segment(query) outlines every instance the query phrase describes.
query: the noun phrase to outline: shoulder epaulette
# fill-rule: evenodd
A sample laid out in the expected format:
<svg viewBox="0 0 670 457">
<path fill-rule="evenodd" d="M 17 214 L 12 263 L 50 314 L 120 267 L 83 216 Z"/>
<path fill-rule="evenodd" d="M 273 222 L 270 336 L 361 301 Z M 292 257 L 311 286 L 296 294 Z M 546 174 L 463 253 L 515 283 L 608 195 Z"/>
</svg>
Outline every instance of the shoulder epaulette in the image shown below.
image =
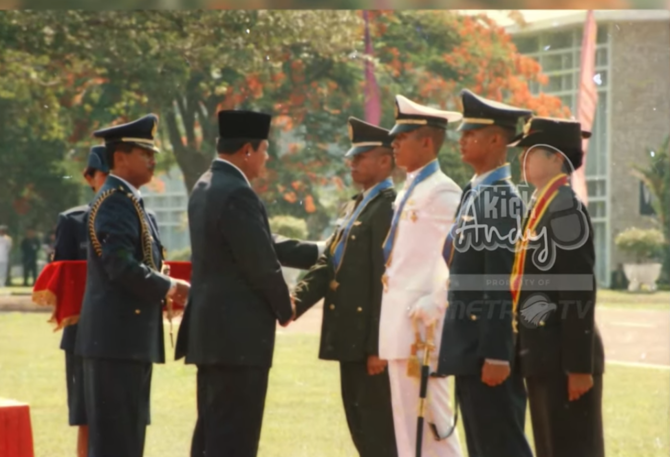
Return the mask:
<svg viewBox="0 0 670 457">
<path fill-rule="evenodd" d="M 143 259 L 144 263 L 154 270 L 158 270 L 154 262 L 152 254 L 152 237 L 149 228 L 143 215 L 143 211 L 139 202 L 133 193 L 129 192 L 125 192 L 123 187 L 111 188 L 101 193 L 97 200 L 91 205 L 88 223 L 89 234 L 93 248 L 98 256 L 102 256 L 102 248 L 95 232 L 95 219 L 100 208 L 104 201 L 117 192 L 127 196 L 131 201 L 137 213 L 140 222 L 142 243 Z"/>
<path fill-rule="evenodd" d="M 81 213 L 85 213 L 89 208 L 89 206 L 87 205 L 81 205 L 79 206 L 73 207 L 61 213 L 62 216 L 69 216 L 75 214 Z"/>
</svg>

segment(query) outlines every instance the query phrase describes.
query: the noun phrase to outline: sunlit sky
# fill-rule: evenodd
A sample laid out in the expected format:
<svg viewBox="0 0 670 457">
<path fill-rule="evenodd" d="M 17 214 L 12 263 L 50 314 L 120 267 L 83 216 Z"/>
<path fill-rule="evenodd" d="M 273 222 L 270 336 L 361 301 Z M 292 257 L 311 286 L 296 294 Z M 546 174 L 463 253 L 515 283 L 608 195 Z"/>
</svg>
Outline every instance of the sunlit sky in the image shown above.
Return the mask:
<svg viewBox="0 0 670 457">
<path fill-rule="evenodd" d="M 554 19 L 572 15 L 585 11 L 586 10 L 519 10 L 519 12 L 523 14 L 525 21 L 530 23 L 543 20 Z M 467 14 L 473 14 L 484 13 L 502 26 L 508 26 L 514 24 L 513 20 L 509 18 L 509 14 L 510 10 L 476 10 L 461 10 L 462 13 Z"/>
</svg>

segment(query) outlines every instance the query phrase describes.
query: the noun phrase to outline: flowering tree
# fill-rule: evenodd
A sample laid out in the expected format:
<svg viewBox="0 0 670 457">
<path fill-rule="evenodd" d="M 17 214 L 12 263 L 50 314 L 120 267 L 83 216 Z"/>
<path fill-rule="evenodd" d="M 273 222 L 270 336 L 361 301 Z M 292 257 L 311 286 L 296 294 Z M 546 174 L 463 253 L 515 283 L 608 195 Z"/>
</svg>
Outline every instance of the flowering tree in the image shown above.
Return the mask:
<svg viewBox="0 0 670 457">
<path fill-rule="evenodd" d="M 374 56 L 363 54 L 363 21 L 356 11 L 140 11 L 135 12 L 33 11 L 9 11 L 0 18 L 0 57 L 15 52 L 37 57 L 17 70 L 17 80 L 23 85 L 35 85 L 24 77 L 36 69 L 49 75 L 59 96 L 59 114 L 35 111 L 35 116 L 83 156 L 92 142 L 89 132 L 104 125 L 123 122 L 152 111 L 160 116 L 161 147 L 174 154 L 162 154 L 163 165 L 179 164 L 188 191 L 213 158 L 217 133 L 216 112 L 223 108 L 259 109 L 275 115 L 268 175 L 255 184 L 273 213 L 307 218 L 311 236 L 316 235 L 332 216 L 333 205 L 345 196 L 348 179 L 342 155 L 348 146 L 346 123 L 349 116 L 364 117 L 363 62 L 372 58 L 381 92 L 383 126 L 392 126 L 394 94 L 403 94 L 418 102 L 459 110 L 458 91 L 467 87 L 485 96 L 535 110 L 537 114 L 565 115 L 558 99 L 542 95 L 533 98 L 528 88 L 529 81 L 546 82 L 536 61 L 519 55 L 506 32 L 486 17 L 463 16 L 450 11 L 377 11 L 370 14 Z M 442 168 L 462 185 L 470 173 L 462 163 L 452 140 L 441 153 Z"/>
</svg>

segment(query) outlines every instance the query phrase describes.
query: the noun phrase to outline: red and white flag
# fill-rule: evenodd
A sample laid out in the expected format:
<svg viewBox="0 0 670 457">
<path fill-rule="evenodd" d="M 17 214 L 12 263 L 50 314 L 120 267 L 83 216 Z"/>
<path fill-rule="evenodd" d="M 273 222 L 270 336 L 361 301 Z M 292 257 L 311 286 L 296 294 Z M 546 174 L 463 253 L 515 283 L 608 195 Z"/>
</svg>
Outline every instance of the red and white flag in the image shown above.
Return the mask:
<svg viewBox="0 0 670 457">
<path fill-rule="evenodd" d="M 580 72 L 579 85 L 577 99 L 577 118 L 581 124 L 582 130 L 591 131 L 596 111 L 598 98 L 597 88 L 594 79 L 595 71 L 596 49 L 597 25 L 595 21 L 593 10 L 588 10 L 585 23 L 581 51 Z M 584 204 L 588 204 L 588 195 L 585 174 L 588 146 L 588 139 L 583 139 L 582 144 L 584 155 L 583 166 L 574 171 L 572 182 L 573 189 Z"/>
<path fill-rule="evenodd" d="M 373 63 L 369 60 L 365 60 L 365 106 L 365 121 L 375 125 L 379 125 L 381 118 L 381 107 L 379 90 L 374 73 L 374 68 Z M 363 10 L 363 15 L 365 26 L 365 53 L 368 59 L 372 57 L 373 52 L 369 28 L 368 11 Z"/>
</svg>

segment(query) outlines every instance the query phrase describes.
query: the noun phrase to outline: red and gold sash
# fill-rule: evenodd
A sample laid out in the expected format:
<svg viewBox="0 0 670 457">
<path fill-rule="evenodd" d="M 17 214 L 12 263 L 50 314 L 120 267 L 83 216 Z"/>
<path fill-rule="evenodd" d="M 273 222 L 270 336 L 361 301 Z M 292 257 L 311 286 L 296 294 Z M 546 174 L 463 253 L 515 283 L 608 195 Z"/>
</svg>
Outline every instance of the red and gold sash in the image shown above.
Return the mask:
<svg viewBox="0 0 670 457">
<path fill-rule="evenodd" d="M 513 324 L 514 332 L 517 332 L 516 318 L 519 299 L 522 287 L 522 282 L 529 241 L 536 236 L 535 231 L 538 225 L 552 200 L 556 197 L 560 188 L 568 184 L 568 176 L 565 174 L 560 174 L 555 177 L 540 191 L 535 205 L 530 213 L 524 222 L 524 230 L 522 236 L 517 242 L 515 250 L 515 259 L 512 272 L 510 278 L 510 288 L 513 304 Z"/>
</svg>

